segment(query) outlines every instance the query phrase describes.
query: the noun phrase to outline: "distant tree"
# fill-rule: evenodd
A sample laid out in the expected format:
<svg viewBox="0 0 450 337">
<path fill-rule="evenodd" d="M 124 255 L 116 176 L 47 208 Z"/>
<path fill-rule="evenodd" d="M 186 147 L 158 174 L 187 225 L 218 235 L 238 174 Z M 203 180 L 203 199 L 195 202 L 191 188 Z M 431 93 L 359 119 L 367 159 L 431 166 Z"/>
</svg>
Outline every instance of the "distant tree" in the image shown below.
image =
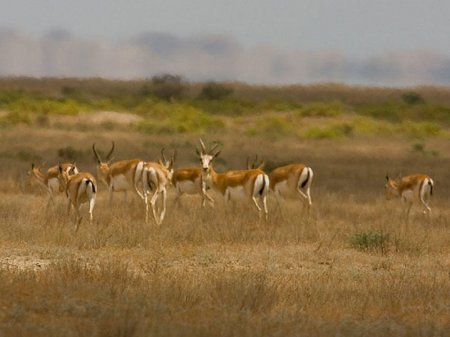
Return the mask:
<svg viewBox="0 0 450 337">
<path fill-rule="evenodd" d="M 150 92 L 159 98 L 164 100 L 171 101 L 171 100 L 181 98 L 186 85 L 182 79 L 181 76 L 168 74 L 164 74 L 162 75 L 154 76 L 151 81 L 151 87 Z"/>
<path fill-rule="evenodd" d="M 409 91 L 411 92 L 406 92 L 402 94 L 402 100 L 406 103 L 412 105 L 423 103 L 425 102 L 424 98 L 419 94 L 415 92 Z"/>
<path fill-rule="evenodd" d="M 225 98 L 229 96 L 233 93 L 233 89 L 221 84 L 219 84 L 215 82 L 210 82 L 205 84 L 199 96 L 199 98 L 209 100 L 219 100 Z"/>
</svg>

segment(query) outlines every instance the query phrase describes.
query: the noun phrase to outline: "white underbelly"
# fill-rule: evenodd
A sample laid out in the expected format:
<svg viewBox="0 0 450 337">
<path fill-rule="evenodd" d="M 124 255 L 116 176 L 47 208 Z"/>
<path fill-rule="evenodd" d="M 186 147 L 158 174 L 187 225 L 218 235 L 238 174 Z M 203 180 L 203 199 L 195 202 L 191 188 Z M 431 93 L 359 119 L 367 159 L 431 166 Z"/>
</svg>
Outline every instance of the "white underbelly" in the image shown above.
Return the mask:
<svg viewBox="0 0 450 337">
<path fill-rule="evenodd" d="M 113 178 L 112 183 L 113 181 L 113 191 L 122 191 L 129 190 L 131 187 L 128 181 L 124 175 L 118 175 L 114 177 Z"/>
<path fill-rule="evenodd" d="M 177 189 L 180 193 L 191 194 L 196 194 L 200 193 L 200 190 L 198 182 L 197 184 L 193 182 L 190 180 L 185 180 L 187 181 L 183 181 L 177 182 Z"/>
<path fill-rule="evenodd" d="M 415 198 L 415 194 L 416 196 L 418 192 L 411 190 L 405 190 L 404 192 L 403 190 L 402 197 L 403 201 L 408 202 L 413 202 Z"/>
<path fill-rule="evenodd" d="M 226 196 L 227 198 L 227 193 L 231 200 L 239 200 L 248 199 L 249 197 L 245 192 L 244 187 L 240 186 L 236 186 L 238 187 L 228 187 L 227 190 Z"/>
<path fill-rule="evenodd" d="M 284 198 L 293 198 L 297 197 L 298 193 L 291 187 L 287 184 L 287 180 L 285 180 L 280 182 L 275 185 L 275 192 L 282 196 Z"/>
<path fill-rule="evenodd" d="M 59 192 L 59 182 L 57 178 L 50 178 L 48 181 L 48 185 L 52 192 L 57 193 Z"/>
</svg>

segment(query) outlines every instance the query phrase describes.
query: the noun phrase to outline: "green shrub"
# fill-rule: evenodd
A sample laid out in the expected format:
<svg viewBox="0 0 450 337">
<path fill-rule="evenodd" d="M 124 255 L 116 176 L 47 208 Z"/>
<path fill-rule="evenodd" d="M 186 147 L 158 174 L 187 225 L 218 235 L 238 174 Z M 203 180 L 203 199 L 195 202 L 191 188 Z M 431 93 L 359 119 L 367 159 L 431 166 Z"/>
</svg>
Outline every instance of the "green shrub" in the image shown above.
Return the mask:
<svg viewBox="0 0 450 337">
<path fill-rule="evenodd" d="M 350 243 L 352 247 L 362 251 L 369 251 L 373 250 L 375 251 L 379 251 L 383 253 L 387 252 L 388 247 L 390 240 L 389 234 L 378 232 L 373 231 L 364 232 L 354 233 L 350 238 Z"/>
<path fill-rule="evenodd" d="M 344 106 L 341 102 L 337 101 L 331 102 L 323 102 L 311 103 L 301 107 L 299 112 L 300 116 L 305 117 L 335 117 L 343 114 L 345 110 Z"/>
<path fill-rule="evenodd" d="M 418 104 L 425 103 L 425 101 L 421 95 L 415 92 L 409 91 L 411 92 L 404 92 L 406 93 L 402 94 L 402 98 L 403 102 L 408 103 L 406 104 L 414 105 Z"/>
<path fill-rule="evenodd" d="M 355 134 L 362 135 L 394 135 L 397 131 L 395 125 L 386 121 L 374 119 L 374 118 L 362 116 L 358 116 L 353 119 L 352 124 Z"/>
<path fill-rule="evenodd" d="M 154 76 L 151 81 L 151 88 L 149 89 L 152 94 L 161 99 L 168 101 L 172 101 L 172 100 L 181 98 L 182 94 L 185 89 L 185 85 L 181 77 L 177 75 L 163 74 L 164 75 Z"/>
<path fill-rule="evenodd" d="M 326 139 L 341 138 L 350 136 L 353 132 L 353 125 L 346 123 L 338 123 L 322 127 L 316 127 L 316 126 L 308 128 L 303 134 L 304 137 L 310 139 Z"/>
<path fill-rule="evenodd" d="M 75 149 L 71 146 L 66 146 L 68 147 L 60 148 L 59 148 L 57 152 L 58 156 L 59 157 L 66 160 L 74 161 L 83 157 L 83 152 Z"/>
<path fill-rule="evenodd" d="M 267 137 L 273 139 L 278 139 L 295 134 L 295 129 L 291 122 L 290 122 L 284 117 L 272 114 L 269 114 L 257 119 L 254 126 L 248 129 L 246 133 L 251 136 L 262 136 Z"/>
<path fill-rule="evenodd" d="M 291 111 L 298 110 L 302 107 L 298 104 L 287 98 L 284 98 L 271 96 L 266 98 L 261 102 L 256 105 L 255 108 L 259 111 L 268 111 L 287 112 Z"/>
<path fill-rule="evenodd" d="M 201 133 L 207 131 L 212 131 L 225 128 L 225 124 L 218 118 L 210 115 L 192 106 L 184 104 L 170 104 L 158 102 L 148 101 L 148 105 L 146 108 L 146 115 L 147 119 L 137 124 L 137 130 L 146 133 L 183 133 L 187 132 L 196 133 Z"/>
<path fill-rule="evenodd" d="M 0 119 L 0 124 L 5 125 L 11 125 L 24 124 L 31 125 L 33 121 L 32 118 L 31 114 L 27 112 L 11 111 L 10 112 Z"/>
<path fill-rule="evenodd" d="M 441 127 L 437 123 L 431 122 L 419 122 L 405 121 L 401 127 L 401 131 L 412 137 L 418 138 L 430 136 L 436 136 L 441 132 Z"/>
<path fill-rule="evenodd" d="M 233 94 L 233 89 L 221 84 L 213 82 L 209 82 L 204 85 L 199 96 L 199 99 L 210 100 L 221 100 Z"/>
<path fill-rule="evenodd" d="M 392 122 L 400 122 L 404 117 L 404 106 L 396 102 L 377 102 L 375 103 L 366 103 L 355 106 L 355 111 L 358 115 L 367 116 L 371 117 L 375 119 L 381 119 L 386 120 Z"/>
<path fill-rule="evenodd" d="M 231 116 L 239 116 L 243 115 L 262 111 L 256 106 L 254 102 L 238 98 L 232 97 L 227 97 L 220 100 L 199 100 L 192 102 L 193 106 L 206 112 L 213 114 L 217 114 Z"/>
</svg>

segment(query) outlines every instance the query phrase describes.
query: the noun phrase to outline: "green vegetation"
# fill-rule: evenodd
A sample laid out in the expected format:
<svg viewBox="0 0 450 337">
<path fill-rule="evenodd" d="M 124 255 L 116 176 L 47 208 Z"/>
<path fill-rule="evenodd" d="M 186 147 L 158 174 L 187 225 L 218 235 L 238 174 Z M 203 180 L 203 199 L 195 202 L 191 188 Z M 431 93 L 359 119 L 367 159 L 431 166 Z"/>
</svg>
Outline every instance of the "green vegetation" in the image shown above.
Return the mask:
<svg viewBox="0 0 450 337">
<path fill-rule="evenodd" d="M 359 250 L 366 251 L 378 251 L 384 253 L 386 253 L 390 239 L 389 234 L 373 231 L 369 231 L 365 232 L 361 232 L 353 234 L 350 238 L 350 242 L 351 246 Z"/>
<path fill-rule="evenodd" d="M 237 83 L 189 83 L 179 76 L 164 74 L 144 81 L 110 81 L 98 79 L 48 79 L 8 78 L 0 79 L 0 126 L 4 127 L 19 124 L 65 128 L 63 118 L 53 122 L 53 116 L 79 116 L 104 111 L 134 114 L 142 118 L 133 122 L 133 127 L 141 132 L 152 133 L 194 133 L 215 132 L 220 129 L 232 128 L 238 124 L 228 121 L 242 116 L 247 123 L 247 127 L 231 130 L 258 137 L 268 137 L 272 139 L 291 137 L 314 139 L 339 138 L 358 136 L 400 135 L 409 138 L 421 139 L 441 136 L 448 137 L 450 124 L 450 88 L 419 87 L 412 90 L 382 88 L 352 87 L 336 84 L 277 87 L 250 86 Z M 113 130 L 121 127 L 112 121 L 100 122 L 100 128 Z M 75 126 L 84 129 L 97 128 L 80 120 Z"/>
</svg>

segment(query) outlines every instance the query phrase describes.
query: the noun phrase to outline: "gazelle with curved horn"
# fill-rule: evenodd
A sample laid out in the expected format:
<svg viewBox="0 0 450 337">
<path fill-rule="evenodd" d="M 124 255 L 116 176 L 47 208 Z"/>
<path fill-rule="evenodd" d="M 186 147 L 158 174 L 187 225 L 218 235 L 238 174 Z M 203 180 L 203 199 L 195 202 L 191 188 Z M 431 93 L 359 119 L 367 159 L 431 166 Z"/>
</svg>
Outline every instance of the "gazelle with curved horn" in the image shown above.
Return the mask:
<svg viewBox="0 0 450 337">
<path fill-rule="evenodd" d="M 114 150 L 114 142 L 112 142 L 112 146 L 106 157 L 106 161 L 103 161 L 97 151 L 94 143 L 92 147 L 93 152 L 97 160 L 97 177 L 108 187 L 110 202 L 112 201 L 113 192 L 122 191 L 125 193 L 125 201 L 127 198 L 127 191 L 133 188 L 135 192 L 139 195 L 142 200 L 144 196 L 138 188 L 138 184 L 141 180 L 144 161 L 139 159 L 123 160 L 110 164 L 112 154 Z"/>
<path fill-rule="evenodd" d="M 282 198 L 292 198 L 296 199 L 300 198 L 308 208 L 308 211 L 312 204 L 310 190 L 314 174 L 312 169 L 302 164 L 290 164 L 276 168 L 269 173 L 270 187 L 274 193 L 279 206 L 281 207 L 280 203 Z"/>
<path fill-rule="evenodd" d="M 184 194 L 191 195 L 200 195 L 202 198 L 202 205 L 203 209 L 208 201 L 211 207 L 214 207 L 214 199 L 207 193 L 208 187 L 202 176 L 202 167 L 188 167 L 186 168 L 179 168 L 174 170 L 172 178 L 172 184 L 175 188 L 176 193 L 175 202 L 177 205 L 180 197 Z M 218 145 L 217 143 L 213 148 L 207 151 L 202 141 L 202 152 L 206 152 L 211 153 Z M 198 155 L 200 154 L 199 150 L 196 147 L 196 151 Z"/>
<path fill-rule="evenodd" d="M 149 200 L 148 195 L 153 192 L 150 202 L 152 209 L 153 216 L 157 224 L 160 226 L 164 219 L 166 211 L 167 189 L 171 184 L 173 172 L 173 166 L 176 155 L 175 150 L 171 159 L 167 160 L 164 154 L 164 148 L 161 152 L 162 159 L 158 163 L 154 162 L 145 162 L 142 174 L 143 191 L 145 207 L 145 222 L 148 223 Z M 162 207 L 158 216 L 157 207 L 157 203 L 161 195 L 162 199 Z"/>
<path fill-rule="evenodd" d="M 89 203 L 89 221 L 92 222 L 97 190 L 97 186 L 96 181 L 93 175 L 87 172 L 80 172 L 74 175 L 69 175 L 60 164 L 58 178 L 60 185 L 60 190 L 65 191 L 68 201 L 68 214 L 70 214 L 70 209 L 72 205 L 76 212 L 76 217 L 75 221 L 76 225 L 76 232 L 82 219 L 80 213 L 80 208 L 82 203 Z"/>
<path fill-rule="evenodd" d="M 199 140 L 202 147 L 201 153 L 197 148 L 197 153 L 202 163 L 202 172 L 203 178 L 212 188 L 220 193 L 224 198 L 226 202 L 234 201 L 238 202 L 247 201 L 253 201 L 257 209 L 260 216 L 264 210 L 266 220 L 268 219 L 267 196 L 269 189 L 269 177 L 259 168 L 253 169 L 229 171 L 222 173 L 217 173 L 213 166 L 213 160 L 220 154 L 220 150 L 213 154 L 215 147 L 207 153 L 202 139 Z M 258 202 L 258 198 L 262 202 L 262 207 Z"/>
<path fill-rule="evenodd" d="M 59 165 L 56 165 L 49 168 L 46 173 L 43 173 L 41 169 L 42 165 L 38 167 L 32 162 L 31 170 L 27 172 L 28 176 L 33 180 L 37 181 L 39 184 L 45 188 L 48 194 L 48 199 L 47 203 L 46 208 L 48 208 L 50 204 L 54 205 L 54 198 L 56 194 L 60 191 L 60 184 L 58 179 L 59 169 Z M 78 169 L 75 163 L 61 163 L 60 165 L 65 173 L 66 171 L 68 175 L 72 175 L 78 173 Z"/>
<path fill-rule="evenodd" d="M 265 161 L 258 161 L 258 155 L 256 154 L 254 159 L 253 162 L 250 162 L 250 156 L 247 156 L 247 169 L 263 169 L 265 165 Z"/>
<path fill-rule="evenodd" d="M 427 174 L 414 174 L 412 175 L 408 175 L 395 180 L 391 179 L 386 174 L 385 193 L 386 199 L 401 198 L 406 204 L 406 219 L 408 219 L 411 207 L 414 202 L 420 202 L 424 208 L 424 214 L 431 214 L 431 209 L 428 204 L 430 198 L 433 192 L 434 184 L 433 180 Z"/>
</svg>

